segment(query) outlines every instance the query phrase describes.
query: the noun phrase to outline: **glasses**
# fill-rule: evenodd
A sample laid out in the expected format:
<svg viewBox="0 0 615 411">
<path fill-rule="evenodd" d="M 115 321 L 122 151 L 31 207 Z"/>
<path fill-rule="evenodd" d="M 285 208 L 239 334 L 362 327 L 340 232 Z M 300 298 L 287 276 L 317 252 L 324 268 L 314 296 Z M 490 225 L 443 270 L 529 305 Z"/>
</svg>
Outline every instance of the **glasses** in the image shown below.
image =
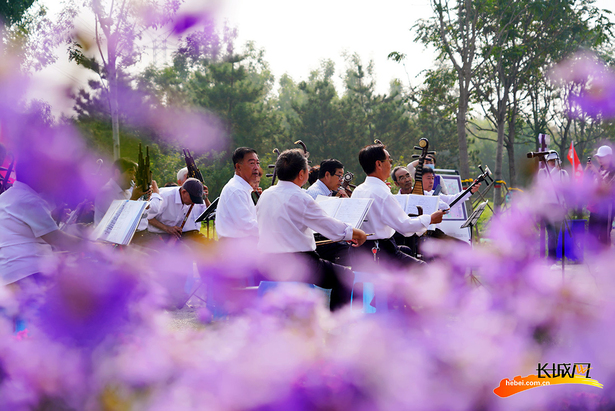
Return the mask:
<svg viewBox="0 0 615 411">
<path fill-rule="evenodd" d="M 404 181 L 411 180 L 411 177 L 408 173 L 407 175 L 403 175 L 398 177 L 398 181 Z"/>
<path fill-rule="evenodd" d="M 339 180 L 343 180 L 344 174 L 335 174 L 335 176 L 337 176 Z"/>
</svg>

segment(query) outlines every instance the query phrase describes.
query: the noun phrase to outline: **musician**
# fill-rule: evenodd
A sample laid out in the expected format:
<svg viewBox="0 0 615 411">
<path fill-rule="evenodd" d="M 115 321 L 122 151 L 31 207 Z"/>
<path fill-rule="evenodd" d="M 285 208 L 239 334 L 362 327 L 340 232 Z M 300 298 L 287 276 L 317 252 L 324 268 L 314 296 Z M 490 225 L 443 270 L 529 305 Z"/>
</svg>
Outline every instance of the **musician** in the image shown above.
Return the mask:
<svg viewBox="0 0 615 411">
<path fill-rule="evenodd" d="M 398 166 L 392 170 L 391 174 L 391 178 L 396 186 L 399 187 L 398 195 L 407 194 L 412 194 L 413 183 L 413 179 L 406 167 Z"/>
<path fill-rule="evenodd" d="M 437 193 L 448 194 L 448 190 L 441 177 L 434 172 L 435 181 L 433 190 Z M 434 171 L 436 163 L 436 158 L 434 154 L 427 154 L 424 160 L 423 169 L 430 168 Z M 407 165 L 407 168 L 412 178 L 415 179 L 416 168 L 418 164 L 419 160 L 415 160 Z"/>
<path fill-rule="evenodd" d="M 547 206 L 549 211 L 545 216 L 545 225 L 547 236 L 548 253 L 547 258 L 553 261 L 556 260 L 557 252 L 557 245 L 561 223 L 565 217 L 566 211 L 560 198 L 555 190 L 568 182 L 569 178 L 567 171 L 561 169 L 561 161 L 557 152 L 551 149 L 549 153 L 545 158 L 547 165 L 547 169 L 540 169 L 537 178 L 551 180 L 544 183 L 546 187 L 541 193 L 542 197 L 540 202 Z"/>
<path fill-rule="evenodd" d="M 340 190 L 343 181 L 344 171 L 344 167 L 342 163 L 335 159 L 326 159 L 321 162 L 319 169 L 318 180 L 307 189 L 307 193 L 314 199 L 319 195 L 327 196 L 348 197 L 345 190 Z"/>
<path fill-rule="evenodd" d="M 188 177 L 188 169 L 189 168 L 185 167 L 181 169 L 180 169 L 177 174 L 177 182 L 176 186 L 182 186 Z M 204 204 L 205 208 L 210 206 L 212 204 L 211 203 L 208 197 L 208 188 L 204 183 Z"/>
<path fill-rule="evenodd" d="M 256 207 L 251 197 L 251 193 L 260 180 L 260 162 L 256 150 L 245 147 L 239 147 L 234 152 L 232 157 L 235 170 L 235 174 L 224 187 L 221 193 L 216 213 L 215 224 L 217 233 L 220 238 L 242 238 L 258 236 L 258 229 Z"/>
<path fill-rule="evenodd" d="M 615 166 L 613 163 L 613 153 L 611 147 L 604 145 L 599 148 L 594 156 L 598 163 L 599 167 L 596 167 L 589 159 L 586 168 L 586 172 L 593 176 L 597 194 L 597 200 L 587 206 L 590 213 L 588 225 L 589 232 L 602 245 L 607 246 L 611 246 L 611 234 L 613 219 L 614 208 L 613 199 L 613 183 L 615 179 Z"/>
<path fill-rule="evenodd" d="M 397 231 L 406 236 L 425 233 L 428 226 L 442 221 L 443 211 L 437 211 L 430 215 L 424 215 L 414 218 L 408 216 L 393 195 L 385 182 L 390 175 L 392 162 L 388 152 L 382 144 L 375 144 L 363 148 L 359 154 L 359 161 L 364 171 L 367 175 L 365 182 L 357 187 L 352 194 L 352 198 L 370 198 L 374 200 L 363 224 L 363 229 L 375 235 L 362 246 L 358 248 L 356 254 L 372 255 L 372 249 L 375 247 L 379 249 L 377 257 L 404 266 L 421 262 L 401 251 L 393 238 L 393 234 Z"/>
<path fill-rule="evenodd" d="M 182 230 L 181 225 L 189 210 L 191 204 L 204 204 L 204 188 L 202 183 L 198 180 L 194 178 L 188 178 L 181 187 L 174 187 L 164 188 L 159 191 L 162 198 L 162 205 L 156 215 L 151 215 L 149 221 L 148 231 L 156 234 L 164 240 L 168 240 L 173 237 L 179 239 L 182 237 Z"/>
<path fill-rule="evenodd" d="M 69 250 L 77 248 L 81 242 L 80 238 L 60 231 L 56 223 L 51 216 L 51 206 L 44 198 L 50 197 L 44 192 L 47 188 L 23 173 L 17 173 L 17 179 L 11 187 L 0 196 L 0 286 L 16 283 L 22 284 L 25 279 L 38 283 L 43 280 L 39 265 L 42 258 L 52 252 L 52 246 L 62 250 Z"/>
<path fill-rule="evenodd" d="M 207 243 L 209 241 L 206 236 L 200 232 L 201 226 L 201 222 L 196 223 L 196 219 L 212 204 L 208 198 L 208 187 L 203 183 L 203 196 L 204 204 L 195 204 L 186 221 L 182 230 L 182 241 L 191 240 L 203 244 Z M 177 183 L 180 187 L 188 178 L 188 168 L 184 167 L 177 172 Z M 156 221 L 150 220 L 150 224 L 156 224 Z"/>
<path fill-rule="evenodd" d="M 265 190 L 256 207 L 259 233 L 258 251 L 270 254 L 281 254 L 296 253 L 306 260 L 316 273 L 314 284 L 319 286 L 332 289 L 331 300 L 331 308 L 336 309 L 350 301 L 350 296 L 353 274 L 349 269 L 321 259 L 316 252 L 316 245 L 311 229 L 334 241 L 346 240 L 360 246 L 366 239 L 365 233 L 327 215 L 317 203 L 301 188 L 307 181 L 309 175 L 307 159 L 299 148 L 282 152 L 275 163 L 279 180 L 278 184 Z"/>
<path fill-rule="evenodd" d="M 113 175 L 109 181 L 103 186 L 100 192 L 96 195 L 95 202 L 95 225 L 99 224 L 111 204 L 115 200 L 137 200 L 145 194 L 151 194 L 151 190 L 145 193 L 140 186 L 133 186 L 136 177 L 137 163 L 121 158 L 113 162 Z"/>
<path fill-rule="evenodd" d="M 315 166 L 310 168 L 309 174 L 308 181 L 309 186 L 313 185 L 318 179 L 319 177 L 319 172 L 320 166 L 318 165 Z"/>
</svg>

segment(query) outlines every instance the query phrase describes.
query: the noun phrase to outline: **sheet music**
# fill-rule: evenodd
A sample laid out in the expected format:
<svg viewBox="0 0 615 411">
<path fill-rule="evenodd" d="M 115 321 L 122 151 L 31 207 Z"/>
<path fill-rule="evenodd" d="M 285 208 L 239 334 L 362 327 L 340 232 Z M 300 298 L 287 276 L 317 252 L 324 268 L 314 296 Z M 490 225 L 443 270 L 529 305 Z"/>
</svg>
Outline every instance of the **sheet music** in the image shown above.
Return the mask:
<svg viewBox="0 0 615 411">
<path fill-rule="evenodd" d="M 114 200 L 100 223 L 97 227 L 93 234 L 94 239 L 119 244 L 125 245 L 129 243 L 147 206 L 147 201 Z"/>
<path fill-rule="evenodd" d="M 406 208 L 405 210 L 407 214 L 418 214 L 417 205 L 422 207 L 424 215 L 429 215 L 437 211 L 438 207 L 439 197 L 437 196 L 429 196 L 423 195 L 409 194 L 403 196 L 407 196 Z"/>
<path fill-rule="evenodd" d="M 407 195 L 401 194 L 397 195 L 394 195 L 395 199 L 397 200 L 404 211 L 406 211 Z"/>
<path fill-rule="evenodd" d="M 321 196 L 319 195 L 316 200 L 323 210 L 330 216 L 348 224 L 355 228 L 360 228 L 373 201 L 373 199 L 365 198 L 349 198 L 329 197 Z"/>
<path fill-rule="evenodd" d="M 335 197 L 327 197 L 319 194 L 315 200 L 324 211 L 331 217 L 335 218 L 337 212 L 340 206 L 341 202 L 337 201 Z"/>
</svg>

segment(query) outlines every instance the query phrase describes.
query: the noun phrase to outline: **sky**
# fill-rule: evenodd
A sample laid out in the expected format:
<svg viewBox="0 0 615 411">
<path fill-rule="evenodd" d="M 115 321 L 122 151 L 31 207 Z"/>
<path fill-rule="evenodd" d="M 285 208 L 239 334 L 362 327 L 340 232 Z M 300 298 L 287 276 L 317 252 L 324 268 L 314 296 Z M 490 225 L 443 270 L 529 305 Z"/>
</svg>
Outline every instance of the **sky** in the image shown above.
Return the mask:
<svg viewBox="0 0 615 411">
<path fill-rule="evenodd" d="M 285 72 L 296 81 L 307 80 L 311 71 L 318 69 L 323 59 L 332 59 L 336 65 L 336 84 L 341 87 L 341 77 L 345 67 L 343 53 L 358 53 L 365 65 L 372 59 L 375 65 L 376 89 L 378 93 L 387 93 L 390 81 L 396 78 L 415 86 L 421 83 L 421 72 L 432 67 L 435 56 L 434 50 L 414 42 L 411 28 L 420 18 L 428 18 L 432 12 L 429 0 L 381 0 L 377 1 L 355 0 L 186 0 L 181 10 L 210 9 L 220 27 L 225 23 L 238 29 L 238 44 L 243 44 L 249 40 L 254 41 L 257 47 L 265 49 L 265 59 L 269 64 L 277 82 Z M 67 97 L 74 86 L 85 87 L 90 74 L 82 68 L 68 62 L 64 46 L 59 51 L 60 55 L 57 63 L 33 75 L 30 97 L 44 100 L 50 103 L 56 116 L 63 112 L 69 113 L 73 102 Z M 167 37 L 164 31 L 148 33 L 144 38 L 144 44 L 147 48 L 141 63 L 142 67 L 154 61 L 153 45 L 157 47 L 156 62 L 160 65 L 163 61 L 162 39 Z M 77 19 L 75 24 L 87 32 L 93 33 L 93 17 L 84 12 Z M 408 55 L 404 65 L 387 59 L 388 53 L 397 51 Z M 54 13 L 60 11 L 60 2 L 56 0 L 40 0 Z M 598 7 L 615 11 L 615 2 L 611 0 L 597 0 Z M 166 55 L 169 60 L 177 40 L 168 37 Z"/>
</svg>

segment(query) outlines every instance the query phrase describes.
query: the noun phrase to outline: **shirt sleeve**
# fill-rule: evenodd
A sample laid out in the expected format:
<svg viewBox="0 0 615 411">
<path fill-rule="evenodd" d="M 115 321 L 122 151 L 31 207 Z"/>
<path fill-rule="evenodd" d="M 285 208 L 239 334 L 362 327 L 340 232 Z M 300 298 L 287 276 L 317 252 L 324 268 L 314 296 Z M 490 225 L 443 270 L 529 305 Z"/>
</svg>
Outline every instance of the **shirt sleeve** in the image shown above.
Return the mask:
<svg viewBox="0 0 615 411">
<path fill-rule="evenodd" d="M 159 213 L 162 206 L 163 201 L 162 197 L 158 194 L 157 193 L 153 193 L 149 201 L 149 208 L 147 208 L 144 214 L 144 218 L 150 219 L 155 217 Z"/>
<path fill-rule="evenodd" d="M 333 241 L 352 240 L 353 229 L 350 225 L 329 216 L 325 212 L 314 200 L 306 198 L 303 199 L 304 211 L 303 213 L 305 225 L 320 234 Z"/>
<path fill-rule="evenodd" d="M 58 226 L 47 209 L 43 205 L 40 201 L 28 201 L 21 206 L 14 216 L 22 221 L 30 227 L 35 237 L 40 237 L 56 230 L 58 230 Z"/>
<path fill-rule="evenodd" d="M 412 218 L 406 214 L 396 199 L 391 195 L 384 199 L 383 215 L 382 217 L 384 223 L 405 236 L 410 236 L 414 234 L 421 234 L 425 232 L 431 221 L 431 215 L 424 215 Z"/>
</svg>

